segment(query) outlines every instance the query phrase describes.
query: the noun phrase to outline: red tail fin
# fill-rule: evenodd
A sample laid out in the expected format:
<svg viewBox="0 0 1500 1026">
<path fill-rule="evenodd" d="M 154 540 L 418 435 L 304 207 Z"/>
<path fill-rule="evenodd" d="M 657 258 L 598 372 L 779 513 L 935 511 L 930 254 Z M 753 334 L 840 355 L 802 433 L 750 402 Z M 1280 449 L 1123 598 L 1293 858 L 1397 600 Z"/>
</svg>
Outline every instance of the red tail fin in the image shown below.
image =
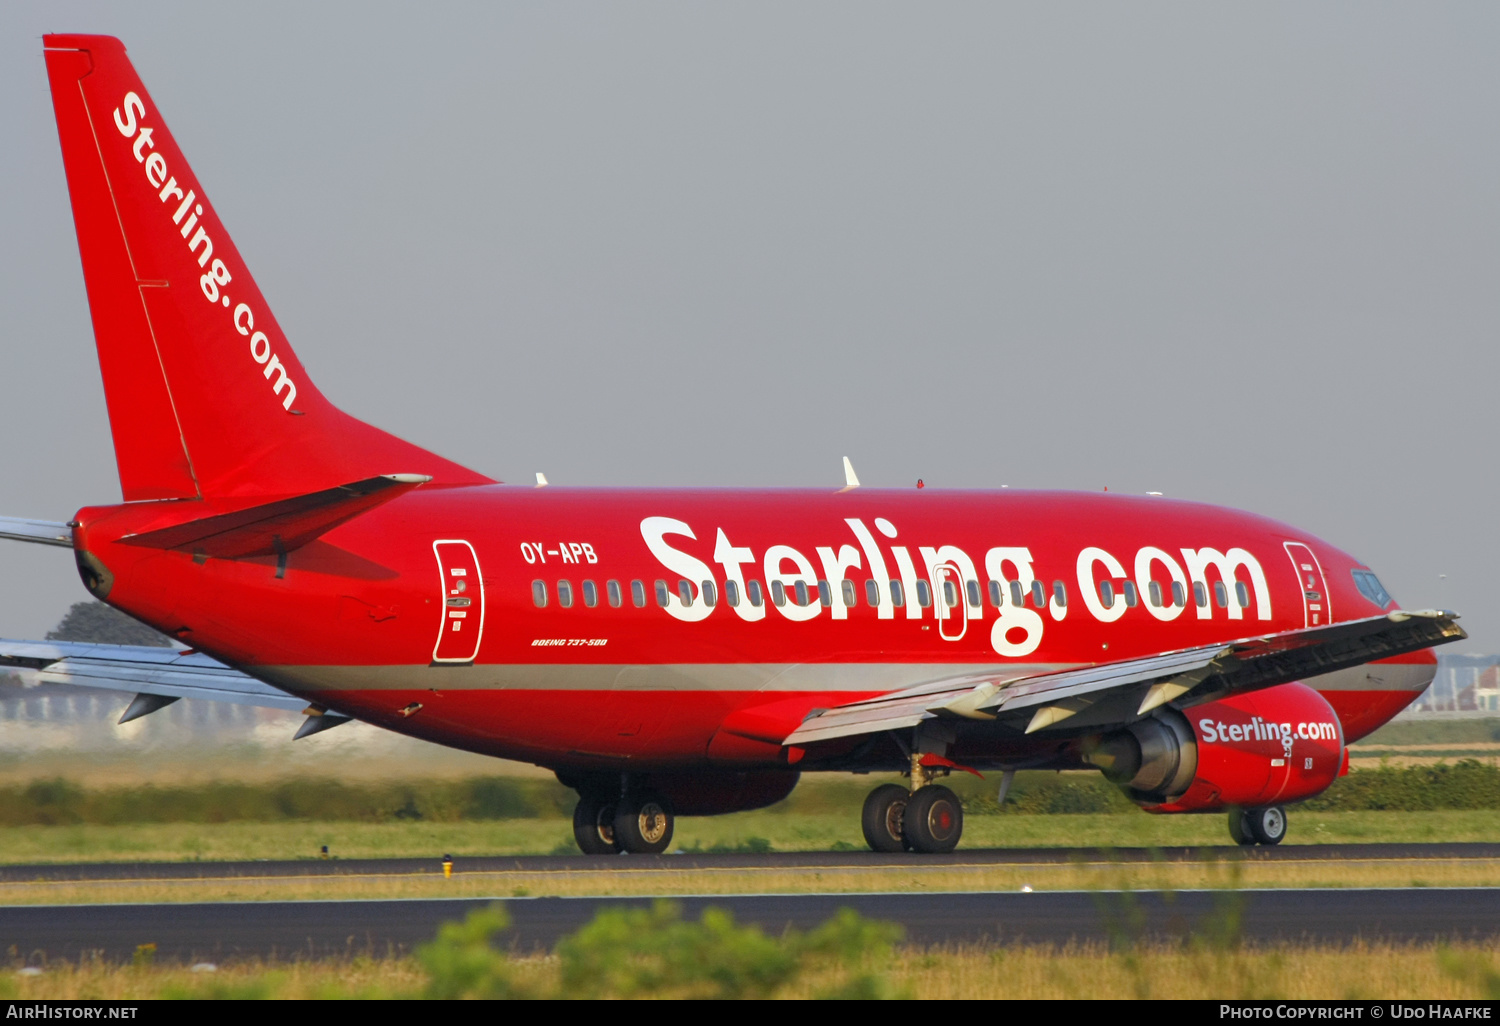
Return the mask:
<svg viewBox="0 0 1500 1026">
<path fill-rule="evenodd" d="M 308 378 L 117 39 L 99 36 L 48 35 L 43 40 L 122 486 L 126 500 L 305 493 L 380 474 L 425 474 L 439 483 L 486 483 L 490 480 L 350 417 L 328 403 Z"/>
</svg>

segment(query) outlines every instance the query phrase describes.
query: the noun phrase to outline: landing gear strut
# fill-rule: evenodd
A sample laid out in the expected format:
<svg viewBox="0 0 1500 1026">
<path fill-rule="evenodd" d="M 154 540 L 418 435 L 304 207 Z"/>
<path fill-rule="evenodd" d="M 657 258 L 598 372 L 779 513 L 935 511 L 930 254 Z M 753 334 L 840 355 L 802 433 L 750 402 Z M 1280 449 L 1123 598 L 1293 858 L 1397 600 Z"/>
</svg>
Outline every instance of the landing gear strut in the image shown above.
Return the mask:
<svg viewBox="0 0 1500 1026">
<path fill-rule="evenodd" d="M 866 799 L 862 814 L 862 828 L 867 844 L 876 852 L 893 853 L 909 850 L 927 854 L 943 854 L 953 851 L 961 837 L 963 826 L 962 803 L 950 789 L 931 782 L 933 774 L 920 764 L 920 754 L 913 754 L 911 761 L 911 791 L 896 784 L 885 784 L 874 789 Z"/>
<path fill-rule="evenodd" d="M 1281 805 L 1247 809 L 1231 809 L 1229 813 L 1229 831 L 1235 843 L 1245 846 L 1256 845 L 1275 845 L 1280 843 L 1286 835 L 1288 824 L 1285 809 Z"/>
</svg>

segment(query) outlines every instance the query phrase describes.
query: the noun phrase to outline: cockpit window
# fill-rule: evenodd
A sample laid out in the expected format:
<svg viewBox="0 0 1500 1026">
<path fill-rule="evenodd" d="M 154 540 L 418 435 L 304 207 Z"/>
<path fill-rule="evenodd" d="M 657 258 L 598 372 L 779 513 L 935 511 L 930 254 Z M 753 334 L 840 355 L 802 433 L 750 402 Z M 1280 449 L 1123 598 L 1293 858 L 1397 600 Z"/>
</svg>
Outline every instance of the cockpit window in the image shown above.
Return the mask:
<svg viewBox="0 0 1500 1026">
<path fill-rule="evenodd" d="M 1375 574 L 1367 570 L 1356 569 L 1352 571 L 1353 578 L 1360 593 L 1379 607 L 1384 608 L 1391 604 L 1393 600 L 1381 584 Z"/>
</svg>

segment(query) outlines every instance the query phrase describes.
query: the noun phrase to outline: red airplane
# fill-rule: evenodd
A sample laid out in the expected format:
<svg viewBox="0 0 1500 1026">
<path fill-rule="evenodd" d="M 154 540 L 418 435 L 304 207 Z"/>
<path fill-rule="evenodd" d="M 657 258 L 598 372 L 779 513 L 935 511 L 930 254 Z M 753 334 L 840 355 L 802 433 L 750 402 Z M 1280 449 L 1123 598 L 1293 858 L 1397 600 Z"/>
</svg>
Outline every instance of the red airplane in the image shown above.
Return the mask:
<svg viewBox="0 0 1500 1026">
<path fill-rule="evenodd" d="M 1058 492 L 861 489 L 848 462 L 844 488 L 780 490 L 562 488 L 504 485 L 351 418 L 324 399 L 297 358 L 117 39 L 49 34 L 45 52 L 124 500 L 80 510 L 70 523 L 4 520 L 0 535 L 72 547 L 84 585 L 94 596 L 181 641 L 184 650 L 25 642 L 0 642 L 0 658 L 54 680 L 135 691 L 129 719 L 189 695 L 306 711 L 299 737 L 353 718 L 440 744 L 547 767 L 579 793 L 574 832 L 584 852 L 662 852 L 671 841 L 674 817 L 761 808 L 787 796 L 805 770 L 901 773 L 908 783 L 876 786 L 863 808 L 864 837 L 876 851 L 948 852 L 960 841 L 962 804 L 939 780 L 953 770 L 999 770 L 1002 798 L 1017 768 L 1099 769 L 1150 813 L 1226 811 L 1237 842 L 1276 844 L 1287 830 L 1283 805 L 1321 792 L 1347 769 L 1347 745 L 1391 719 L 1432 680 L 1435 645 L 1466 637 L 1449 611 L 1401 611 L 1361 561 L 1298 529 L 1251 514 L 1157 497 Z"/>
</svg>

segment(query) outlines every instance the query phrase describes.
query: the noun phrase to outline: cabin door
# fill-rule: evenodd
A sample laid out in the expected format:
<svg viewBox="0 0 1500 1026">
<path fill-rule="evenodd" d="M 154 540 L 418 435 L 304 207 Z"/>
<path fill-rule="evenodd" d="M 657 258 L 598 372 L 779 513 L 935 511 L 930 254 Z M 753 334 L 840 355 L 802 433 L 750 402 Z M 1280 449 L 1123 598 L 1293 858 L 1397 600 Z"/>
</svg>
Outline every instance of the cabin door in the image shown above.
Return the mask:
<svg viewBox="0 0 1500 1026">
<path fill-rule="evenodd" d="M 433 655 L 434 664 L 472 663 L 477 656 L 484 626 L 484 593 L 477 556 L 471 544 L 463 540 L 438 540 L 432 543 L 440 572 L 441 619 L 438 636 Z"/>
<path fill-rule="evenodd" d="M 1295 542 L 1285 542 L 1284 547 L 1293 564 L 1301 588 L 1306 627 L 1322 626 L 1331 622 L 1331 612 L 1328 595 L 1329 591 L 1319 562 L 1307 545 Z"/>
</svg>

